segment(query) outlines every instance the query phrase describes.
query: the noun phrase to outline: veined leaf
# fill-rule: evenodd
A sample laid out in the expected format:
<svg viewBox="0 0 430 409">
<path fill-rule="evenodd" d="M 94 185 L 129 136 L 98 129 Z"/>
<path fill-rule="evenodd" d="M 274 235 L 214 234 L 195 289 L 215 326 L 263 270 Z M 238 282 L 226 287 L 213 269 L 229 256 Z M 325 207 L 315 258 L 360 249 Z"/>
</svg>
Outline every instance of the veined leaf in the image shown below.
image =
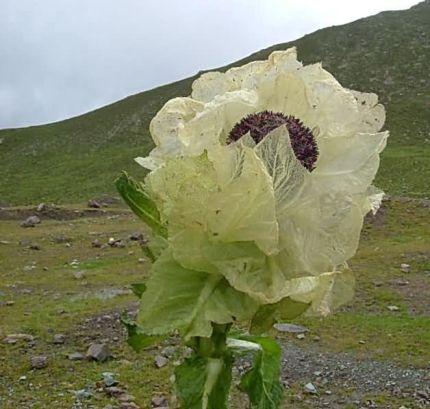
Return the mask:
<svg viewBox="0 0 430 409">
<path fill-rule="evenodd" d="M 227 351 L 221 358 L 208 358 L 200 357 L 195 355 L 185 360 L 181 365 L 176 368 L 175 373 L 177 392 L 182 408 L 191 409 L 227 409 L 228 399 L 232 376 L 232 369 L 233 359 Z"/>
<path fill-rule="evenodd" d="M 154 336 L 145 334 L 134 321 L 125 316 L 124 315 L 121 319 L 122 324 L 126 327 L 128 335 L 127 342 L 136 352 L 138 352 L 145 348 L 150 346 L 159 341 L 162 338 L 159 336 Z"/>
<path fill-rule="evenodd" d="M 241 387 L 248 395 L 250 399 L 252 409 L 279 409 L 283 394 L 283 390 L 280 382 L 281 366 L 281 348 L 273 338 L 247 336 L 240 338 L 258 344 L 262 347 L 255 355 L 253 368 L 244 375 L 241 382 Z"/>
<path fill-rule="evenodd" d="M 292 320 L 304 313 L 309 307 L 310 303 L 295 301 L 288 297 L 286 297 L 277 303 L 262 305 L 255 314 L 251 322 L 250 332 L 253 334 L 260 334 L 266 332 L 271 329 L 276 322 L 283 322 Z"/>
<path fill-rule="evenodd" d="M 151 276 L 147 282 L 147 289 L 141 297 L 141 306 L 137 320 L 143 331 L 148 334 L 163 334 L 176 329 L 180 329 L 186 338 L 194 336 L 209 337 L 212 332 L 212 323 L 224 324 L 232 322 L 236 318 L 240 320 L 250 319 L 255 312 L 258 304 L 247 295 L 238 291 L 231 287 L 221 274 L 214 274 L 185 268 L 172 258 L 170 251 L 165 251 L 152 266 Z"/>
<path fill-rule="evenodd" d="M 132 285 L 131 283 L 131 288 L 134 294 L 140 299 L 143 293 L 146 289 L 146 284 L 144 283 L 133 283 Z"/>
<path fill-rule="evenodd" d="M 126 202 L 136 215 L 140 218 L 157 234 L 164 237 L 167 237 L 167 231 L 164 225 L 160 221 L 160 214 L 154 202 L 148 195 L 143 188 L 142 185 L 135 181 L 124 172 L 120 176 L 116 181 L 116 186 L 118 191 Z"/>
<path fill-rule="evenodd" d="M 148 242 L 143 245 L 142 248 L 144 254 L 153 264 L 161 254 L 168 246 L 167 239 L 161 236 L 157 235 L 152 235 Z"/>
</svg>

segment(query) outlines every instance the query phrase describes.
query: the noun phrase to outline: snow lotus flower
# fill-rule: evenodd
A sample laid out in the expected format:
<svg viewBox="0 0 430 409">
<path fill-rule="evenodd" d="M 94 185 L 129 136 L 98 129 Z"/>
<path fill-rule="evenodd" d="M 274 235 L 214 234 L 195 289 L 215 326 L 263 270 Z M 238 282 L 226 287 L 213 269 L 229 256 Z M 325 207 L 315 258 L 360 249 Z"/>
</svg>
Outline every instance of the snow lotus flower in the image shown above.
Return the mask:
<svg viewBox="0 0 430 409">
<path fill-rule="evenodd" d="M 217 325 L 228 325 L 236 320 L 251 320 L 251 332 L 264 332 L 279 320 L 289 320 L 304 312 L 325 315 L 352 297 L 354 278 L 346 263 L 356 252 L 364 217 L 370 211 L 377 212 L 384 193 L 371 185 L 380 163 L 379 155 L 385 146 L 389 132 L 380 132 L 385 120 L 385 112 L 376 95 L 346 89 L 319 64 L 303 66 L 297 59 L 295 48 L 275 52 L 265 61 L 257 61 L 223 72 L 207 72 L 193 82 L 191 96 L 170 99 L 151 121 L 150 131 L 156 146 L 147 157 L 135 160 L 150 171 L 143 185 L 131 182 L 125 174 L 118 182 L 120 192 L 133 209 L 152 227 L 154 236 L 148 247 L 154 260 L 145 292 L 141 296 L 141 307 L 138 317 L 139 330 L 147 334 L 161 334 L 178 328 L 185 337 L 210 337 Z"/>
<path fill-rule="evenodd" d="M 364 216 L 370 211 L 376 212 L 384 194 L 372 185 L 388 135 L 380 131 L 385 119 L 384 109 L 375 95 L 345 89 L 319 64 L 304 66 L 297 61 L 295 49 L 273 52 L 267 60 L 253 62 L 224 72 L 208 72 L 194 81 L 191 96 L 169 100 L 151 121 L 150 130 L 156 146 L 147 158 L 136 158 L 137 162 L 149 170 L 143 185 L 123 174 L 117 181 L 118 190 L 133 210 L 152 230 L 153 236 L 146 250 L 153 262 L 149 280 L 133 287 L 142 302 L 136 322 L 127 322 L 130 345 L 143 347 L 156 338 L 152 336 L 179 329 L 194 352 L 175 369 L 176 392 L 182 408 L 227 409 L 234 354 L 246 351 L 254 356 L 253 367 L 241 378 L 241 389 L 248 394 L 252 408 L 278 409 L 283 395 L 281 380 L 281 349 L 274 339 L 262 335 L 277 321 L 288 321 L 303 313 L 325 315 L 352 297 L 355 280 L 346 262 L 356 253 Z M 231 325 L 235 320 L 248 322 L 250 334 L 227 337 Z"/>
</svg>

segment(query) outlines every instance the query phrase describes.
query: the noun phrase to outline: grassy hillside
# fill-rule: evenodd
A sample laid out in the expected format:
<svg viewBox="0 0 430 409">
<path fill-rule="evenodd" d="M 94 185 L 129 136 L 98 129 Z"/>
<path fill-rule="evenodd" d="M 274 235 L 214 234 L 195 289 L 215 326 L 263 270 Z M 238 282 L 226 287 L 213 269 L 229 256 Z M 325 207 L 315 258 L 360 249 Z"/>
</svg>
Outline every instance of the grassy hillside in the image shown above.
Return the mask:
<svg viewBox="0 0 430 409">
<path fill-rule="evenodd" d="M 430 193 L 430 72 L 430 0 L 426 1 L 408 10 L 384 12 L 346 25 L 326 28 L 289 43 L 280 44 L 258 52 L 223 69 L 253 60 L 266 58 L 271 51 L 297 45 L 300 59 L 306 63 L 322 61 L 324 66 L 335 75 L 344 86 L 360 90 L 376 92 L 388 109 L 387 127 L 391 132 L 391 139 L 382 159 L 382 164 L 377 183 L 390 194 L 423 197 Z M 166 100 L 176 96 L 184 96 L 189 94 L 193 77 L 132 96 L 108 106 L 78 117 L 49 125 L 0 131 L 0 170 L 2 177 L 0 188 L 0 203 L 25 204 L 41 201 L 74 202 L 96 195 L 113 193 L 113 179 L 122 168 L 138 176 L 143 174 L 143 170 L 133 163 L 132 158 L 146 154 L 152 146 L 148 130 L 149 121 Z"/>
</svg>

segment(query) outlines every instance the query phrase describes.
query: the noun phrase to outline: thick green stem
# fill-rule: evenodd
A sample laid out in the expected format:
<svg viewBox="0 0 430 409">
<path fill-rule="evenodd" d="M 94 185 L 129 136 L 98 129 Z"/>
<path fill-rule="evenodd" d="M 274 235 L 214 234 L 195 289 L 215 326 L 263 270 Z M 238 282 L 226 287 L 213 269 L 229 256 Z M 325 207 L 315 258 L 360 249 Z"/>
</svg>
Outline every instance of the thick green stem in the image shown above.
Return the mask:
<svg viewBox="0 0 430 409">
<path fill-rule="evenodd" d="M 193 346 L 197 355 L 206 358 L 220 358 L 224 356 L 227 346 L 227 335 L 230 328 L 232 324 L 218 324 L 212 323 L 213 329 L 212 334 L 210 338 L 202 337 L 195 337 L 193 340 Z"/>
</svg>

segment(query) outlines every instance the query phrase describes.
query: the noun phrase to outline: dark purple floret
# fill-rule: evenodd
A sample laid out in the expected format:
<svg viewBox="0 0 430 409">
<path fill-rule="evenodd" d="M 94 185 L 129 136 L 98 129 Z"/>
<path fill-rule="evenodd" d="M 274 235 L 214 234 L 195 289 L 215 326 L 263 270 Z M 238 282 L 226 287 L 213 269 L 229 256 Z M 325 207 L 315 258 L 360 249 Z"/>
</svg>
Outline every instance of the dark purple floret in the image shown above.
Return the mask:
<svg viewBox="0 0 430 409">
<path fill-rule="evenodd" d="M 315 168 L 315 164 L 318 156 L 318 148 L 312 131 L 307 127 L 298 119 L 293 116 L 288 116 L 279 112 L 264 111 L 257 113 L 248 115 L 235 125 L 229 134 L 227 142 L 228 144 L 238 140 L 243 136 L 249 132 L 254 141 L 257 143 L 261 142 L 266 135 L 280 126 L 286 125 L 289 132 L 292 147 L 296 157 L 304 167 L 311 171 Z"/>
</svg>

